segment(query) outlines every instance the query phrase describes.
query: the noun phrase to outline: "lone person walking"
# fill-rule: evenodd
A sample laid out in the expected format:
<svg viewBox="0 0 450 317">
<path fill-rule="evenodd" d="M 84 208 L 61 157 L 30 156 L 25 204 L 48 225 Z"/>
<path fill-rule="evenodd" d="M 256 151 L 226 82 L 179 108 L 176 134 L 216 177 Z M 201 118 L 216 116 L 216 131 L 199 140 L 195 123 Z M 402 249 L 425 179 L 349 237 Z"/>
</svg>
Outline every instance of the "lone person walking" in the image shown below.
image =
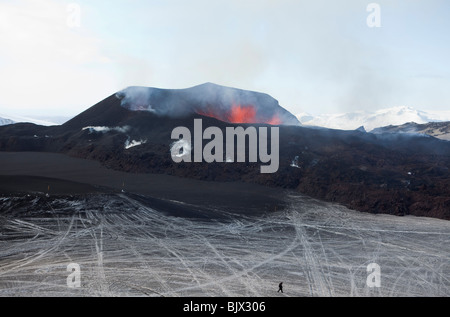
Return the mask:
<svg viewBox="0 0 450 317">
<path fill-rule="evenodd" d="M 283 284 L 282 281 L 279 285 L 279 288 L 277 292 L 279 292 L 283 293 L 283 288 L 282 284 Z"/>
</svg>

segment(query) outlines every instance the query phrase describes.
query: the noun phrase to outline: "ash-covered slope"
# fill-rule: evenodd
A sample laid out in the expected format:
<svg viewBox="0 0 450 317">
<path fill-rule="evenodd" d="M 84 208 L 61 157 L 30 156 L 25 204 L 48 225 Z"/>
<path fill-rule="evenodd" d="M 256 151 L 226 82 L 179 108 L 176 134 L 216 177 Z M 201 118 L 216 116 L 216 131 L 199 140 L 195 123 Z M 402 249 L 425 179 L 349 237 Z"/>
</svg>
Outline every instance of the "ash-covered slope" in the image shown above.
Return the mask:
<svg viewBox="0 0 450 317">
<path fill-rule="evenodd" d="M 219 114 L 229 115 L 233 106 L 251 104 L 269 118 L 276 114 L 283 118 L 283 110 L 273 98 L 266 95 L 206 84 L 186 90 L 163 90 L 144 87 L 136 96 L 126 95 L 122 92 L 110 96 L 61 126 L 45 127 L 29 124 L 19 124 L 0 127 L 0 151 L 32 151 L 64 153 L 73 156 L 95 160 L 112 169 L 133 173 L 154 173 L 178 176 L 208 181 L 240 181 L 296 190 L 317 198 L 341 203 L 353 209 L 373 213 L 408 214 L 450 219 L 450 143 L 433 138 L 400 134 L 373 134 L 360 131 L 345 131 L 303 127 L 296 125 L 280 125 L 279 170 L 272 174 L 260 174 L 260 163 L 174 163 L 170 155 L 171 133 L 175 127 L 183 126 L 193 131 L 194 118 L 203 118 L 203 130 L 210 126 L 218 127 L 224 132 L 226 127 L 245 126 L 265 126 L 270 127 L 270 123 L 239 124 L 218 120 Z M 202 94 L 209 89 L 225 92 L 220 99 L 209 99 Z M 203 112 L 208 106 L 214 113 L 214 117 Z"/>
</svg>

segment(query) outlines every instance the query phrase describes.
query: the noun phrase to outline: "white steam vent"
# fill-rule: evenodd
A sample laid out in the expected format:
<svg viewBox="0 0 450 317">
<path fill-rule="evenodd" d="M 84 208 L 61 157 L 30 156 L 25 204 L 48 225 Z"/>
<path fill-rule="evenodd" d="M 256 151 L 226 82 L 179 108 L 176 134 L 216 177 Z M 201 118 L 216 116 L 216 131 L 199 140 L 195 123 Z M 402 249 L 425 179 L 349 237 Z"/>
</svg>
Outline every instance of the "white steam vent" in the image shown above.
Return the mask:
<svg viewBox="0 0 450 317">
<path fill-rule="evenodd" d="M 181 140 L 176 141 L 171 144 L 171 155 L 173 159 L 178 158 L 180 162 L 184 157 L 186 157 L 190 158 L 192 147 L 190 142 L 183 139 L 179 139 Z"/>
<path fill-rule="evenodd" d="M 130 149 L 130 148 L 144 144 L 148 141 L 146 140 L 139 140 L 141 141 L 132 140 L 131 142 L 128 140 L 127 140 L 124 145 L 125 149 Z"/>
<path fill-rule="evenodd" d="M 129 131 L 130 130 L 130 126 L 116 127 L 97 126 L 88 126 L 82 128 L 82 131 L 87 130 L 89 130 L 89 133 L 99 132 L 100 133 L 106 133 L 112 131 L 120 132 L 121 133 L 125 133 Z"/>
</svg>

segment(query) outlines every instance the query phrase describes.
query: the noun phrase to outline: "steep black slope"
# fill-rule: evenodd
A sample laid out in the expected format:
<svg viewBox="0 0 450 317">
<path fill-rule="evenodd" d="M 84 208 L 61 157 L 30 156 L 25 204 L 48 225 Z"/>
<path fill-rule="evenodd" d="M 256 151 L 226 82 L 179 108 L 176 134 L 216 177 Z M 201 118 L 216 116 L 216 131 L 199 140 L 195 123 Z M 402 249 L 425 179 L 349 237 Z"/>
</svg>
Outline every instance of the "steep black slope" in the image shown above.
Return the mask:
<svg viewBox="0 0 450 317">
<path fill-rule="evenodd" d="M 140 115 L 130 111 L 120 106 L 120 100 L 114 94 L 89 108 L 80 114 L 63 124 L 61 127 L 63 131 L 72 130 L 78 130 L 88 126 L 119 126 L 123 122 L 131 118 Z"/>
</svg>

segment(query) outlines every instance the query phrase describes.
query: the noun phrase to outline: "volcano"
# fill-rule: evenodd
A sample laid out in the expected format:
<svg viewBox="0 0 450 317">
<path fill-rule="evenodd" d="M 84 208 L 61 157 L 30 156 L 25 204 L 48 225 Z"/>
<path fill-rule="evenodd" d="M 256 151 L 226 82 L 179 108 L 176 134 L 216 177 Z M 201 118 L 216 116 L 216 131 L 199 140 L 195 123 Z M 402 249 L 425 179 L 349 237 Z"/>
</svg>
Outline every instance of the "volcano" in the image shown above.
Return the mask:
<svg viewBox="0 0 450 317">
<path fill-rule="evenodd" d="M 218 119 L 225 122 L 234 123 L 264 123 L 274 125 L 299 125 L 300 123 L 297 118 L 279 105 L 278 101 L 266 94 L 256 92 L 221 86 L 210 83 L 206 83 L 201 85 L 186 89 L 175 90 L 141 87 L 130 87 L 116 94 L 121 101 L 121 105 L 129 110 L 140 111 L 148 111 L 158 115 L 173 118 L 181 118 L 194 114 L 198 114 Z"/>
<path fill-rule="evenodd" d="M 278 101 L 267 94 L 220 86 L 209 83 L 186 89 L 164 89 L 145 87 L 129 87 L 108 97 L 62 125 L 49 127 L 23 123 L 0 127 L 0 152 L 58 153 L 67 156 L 96 161 L 110 170 L 127 173 L 128 184 L 140 175 L 154 175 L 155 180 L 162 175 L 184 180 L 192 179 L 210 184 L 199 187 L 185 185 L 182 190 L 171 186 L 163 187 L 168 190 L 163 194 L 156 184 L 151 187 L 153 192 L 181 201 L 178 195 L 183 191 L 199 201 L 220 198 L 224 203 L 245 204 L 246 200 L 253 202 L 244 208 L 250 211 L 251 206 L 266 210 L 276 210 L 277 202 L 264 200 L 271 195 L 245 196 L 251 190 L 235 185 L 244 183 L 250 189 L 253 185 L 271 189 L 274 194 L 281 190 L 296 191 L 318 199 L 339 203 L 352 209 L 365 212 L 423 216 L 450 219 L 450 142 L 430 137 L 402 134 L 373 134 L 362 131 L 345 131 L 301 126 L 295 117 L 279 105 Z M 260 174 L 260 164 L 248 161 L 236 163 L 174 162 L 170 156 L 171 132 L 176 127 L 183 126 L 193 131 L 195 118 L 202 118 L 204 128 L 215 127 L 225 131 L 227 127 L 271 127 L 275 124 L 279 129 L 279 170 L 272 174 Z M 21 173 L 13 159 L 5 154 L 0 161 L 4 173 L 10 175 L 12 170 Z M 36 173 L 30 176 L 62 177 L 63 173 L 45 169 L 53 175 L 40 175 L 39 170 L 42 166 L 37 164 L 28 153 L 27 170 L 36 165 Z M 90 184 L 91 180 L 77 178 L 69 163 L 63 177 L 71 176 L 69 180 Z M 126 186 L 124 181 L 117 186 L 104 181 L 102 185 L 117 188 Z M 218 190 L 219 185 L 227 184 L 235 191 Z M 234 199 L 238 194 L 235 188 L 239 188 L 239 199 Z M 135 184 L 134 191 L 140 187 Z M 97 176 L 99 180 L 107 179 Z"/>
</svg>

